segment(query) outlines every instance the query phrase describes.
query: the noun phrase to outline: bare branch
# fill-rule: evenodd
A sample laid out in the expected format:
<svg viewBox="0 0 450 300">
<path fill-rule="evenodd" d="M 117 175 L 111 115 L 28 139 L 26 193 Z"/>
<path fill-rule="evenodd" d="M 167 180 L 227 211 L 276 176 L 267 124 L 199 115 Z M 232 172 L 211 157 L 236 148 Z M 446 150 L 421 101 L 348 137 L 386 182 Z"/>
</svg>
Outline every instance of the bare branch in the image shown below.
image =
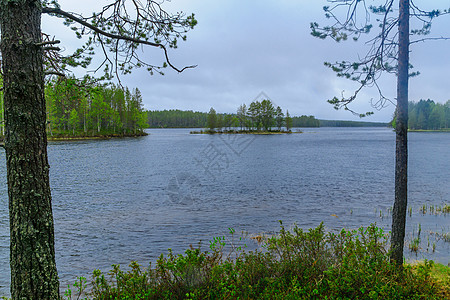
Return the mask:
<svg viewBox="0 0 450 300">
<path fill-rule="evenodd" d="M 34 44 L 37 46 L 41 46 L 52 45 L 58 44 L 61 42 L 58 40 L 54 40 L 50 41 L 46 41 L 39 43 Z"/>
<path fill-rule="evenodd" d="M 101 35 L 117 40 L 124 40 L 140 44 L 144 44 L 156 47 L 160 47 L 165 48 L 163 45 L 147 41 L 134 38 L 110 33 L 103 30 L 97 27 L 74 15 L 64 11 L 58 8 L 43 8 L 41 12 L 52 15 L 53 14 L 59 17 L 62 17 L 70 19 L 88 28 Z"/>
<path fill-rule="evenodd" d="M 166 61 L 169 66 L 176 71 L 180 73 L 187 69 L 196 67 L 196 65 L 187 66 L 180 69 L 174 66 L 171 62 L 168 55 L 167 47 L 163 44 L 149 41 L 145 39 L 141 39 L 136 37 L 113 33 L 104 30 L 88 22 L 84 19 L 62 10 L 59 8 L 53 8 L 45 7 L 41 9 L 43 14 L 44 13 L 62 18 L 68 19 L 72 21 L 76 22 L 83 26 L 88 28 L 97 34 L 103 36 L 107 37 L 114 40 L 121 41 L 126 41 L 137 45 L 139 44 L 146 45 L 163 49 L 165 56 Z M 108 6 L 107 8 L 112 7 Z M 118 2 L 114 2 L 117 4 Z"/>
<path fill-rule="evenodd" d="M 412 44 L 428 41 L 449 40 L 450 40 L 450 37 L 432 37 L 428 38 L 425 38 L 417 40 L 411 41 L 410 44 Z"/>
<path fill-rule="evenodd" d="M 66 74 L 64 73 L 59 72 L 55 71 L 45 71 L 44 74 L 47 75 L 55 75 L 61 77 L 66 77 Z"/>
<path fill-rule="evenodd" d="M 43 50 L 46 51 L 59 51 L 62 49 L 58 47 L 44 47 Z"/>
</svg>

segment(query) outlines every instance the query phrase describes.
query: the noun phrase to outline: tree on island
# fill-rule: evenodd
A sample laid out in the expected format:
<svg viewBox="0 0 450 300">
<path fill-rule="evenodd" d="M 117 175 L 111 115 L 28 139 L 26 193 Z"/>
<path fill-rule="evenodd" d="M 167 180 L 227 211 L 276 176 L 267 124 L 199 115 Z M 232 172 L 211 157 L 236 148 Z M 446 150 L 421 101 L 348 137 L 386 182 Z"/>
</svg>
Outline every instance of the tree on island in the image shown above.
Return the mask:
<svg viewBox="0 0 450 300">
<path fill-rule="evenodd" d="M 276 125 L 279 131 L 281 131 L 282 127 L 284 123 L 284 114 L 280 106 L 277 106 L 275 113 L 275 117 Z"/>
<path fill-rule="evenodd" d="M 286 126 L 286 130 L 288 131 L 291 130 L 292 126 L 292 118 L 291 118 L 289 113 L 287 109 L 286 113 L 285 122 Z"/>
<path fill-rule="evenodd" d="M 230 129 L 233 125 L 234 121 L 233 119 L 233 115 L 231 114 L 225 114 L 224 117 L 223 122 L 224 122 L 223 124 L 226 129 L 230 130 Z"/>
<path fill-rule="evenodd" d="M 49 179 L 49 168 L 47 150 L 46 121 L 46 111 L 44 93 L 44 58 L 58 58 L 57 62 L 46 60 L 45 69 L 46 74 L 60 74 L 66 71 L 68 66 L 88 66 L 94 45 L 100 46 L 105 57 L 103 64 L 109 76 L 129 73 L 135 68 L 144 67 L 151 73 L 155 72 L 162 73 L 162 68 L 168 65 L 179 72 L 187 68 L 178 69 L 169 61 L 167 49 L 176 47 L 179 39 L 185 40 L 187 31 L 197 25 L 193 15 L 187 16 L 182 13 L 170 14 L 162 9 L 161 2 L 132 0 L 126 3 L 125 0 L 113 0 L 98 12 L 86 17 L 62 10 L 56 0 L 0 0 L 1 55 L 4 84 L 5 116 L 5 142 L 10 219 L 10 241 L 11 295 L 13 299 L 59 299 L 59 284 L 55 261 L 54 230 Z M 63 58 L 55 46 L 59 41 L 44 39 L 40 26 L 42 13 L 64 19 L 64 24 L 71 27 L 79 37 L 88 36 L 87 43 L 71 55 Z M 139 57 L 141 51 L 138 45 L 147 45 L 161 49 L 166 58 L 162 66 L 151 65 Z M 129 4 L 133 7 L 134 15 L 130 15 Z"/>
<path fill-rule="evenodd" d="M 207 127 L 210 131 L 214 131 L 214 129 L 218 127 L 217 120 L 217 115 L 215 110 L 211 106 L 209 113 L 208 112 L 207 123 Z"/>
<path fill-rule="evenodd" d="M 216 119 L 216 126 L 217 130 L 221 130 L 224 126 L 224 118 L 223 114 L 217 114 Z"/>
<path fill-rule="evenodd" d="M 262 127 L 265 131 L 269 131 L 273 125 L 275 121 L 276 111 L 273 104 L 270 100 L 265 99 L 260 102 L 256 100 L 252 102 L 249 106 L 247 113 L 247 117 L 251 122 L 250 128 L 260 131 Z M 242 112 L 241 107 L 237 110 Z"/>
<path fill-rule="evenodd" d="M 262 128 L 265 131 L 270 131 L 275 122 L 280 132 L 284 121 L 284 115 L 280 106 L 275 109 L 274 104 L 269 100 L 265 99 L 260 102 L 256 100 L 251 103 L 248 109 L 244 103 L 238 107 L 236 115 L 230 114 L 217 114 L 215 110 L 211 108 L 207 116 L 208 120 L 206 126 L 210 131 L 214 131 L 216 127 L 219 131 L 223 127 L 229 130 L 233 127 L 240 126 L 242 131 L 244 127 L 249 130 L 261 131 Z"/>
<path fill-rule="evenodd" d="M 403 260 L 403 256 L 407 203 L 407 154 L 408 102 L 408 78 L 418 73 L 408 73 L 411 66 L 409 62 L 409 49 L 411 44 L 428 39 L 422 36 L 430 33 L 432 20 L 440 15 L 449 13 L 448 10 L 423 11 L 410 0 L 399 0 L 398 16 L 394 14 L 394 0 L 381 1 L 379 6 L 371 5 L 364 0 L 328 0 L 331 6 L 324 6 L 325 16 L 334 23 L 330 26 L 321 27 L 316 23 L 311 23 L 312 35 L 322 39 L 329 37 L 338 42 L 351 38 L 355 41 L 359 40 L 363 34 L 370 34 L 373 28 L 378 28 L 379 32 L 369 38 L 370 51 L 358 61 L 354 62 L 345 61 L 325 64 L 338 74 L 337 76 L 346 78 L 356 82 L 360 85 L 350 97 L 334 98 L 328 101 L 337 109 L 344 108 L 362 117 L 373 113 L 371 112 L 358 114 L 348 107 L 356 98 L 362 89 L 366 87 L 375 87 L 379 94 L 379 100 L 373 105 L 377 108 L 383 108 L 387 100 L 377 82 L 383 72 L 394 73 L 397 78 L 396 141 L 395 188 L 395 198 L 392 217 L 391 260 L 401 267 Z M 410 20 L 414 16 L 422 26 L 417 29 L 410 30 Z M 415 41 L 410 40 L 411 35 L 418 35 L 422 37 Z M 338 16 L 340 8 L 344 10 L 342 18 Z M 370 20 L 375 20 L 378 26 L 373 26 Z M 370 18 L 371 14 L 375 15 L 374 19 Z"/>
<path fill-rule="evenodd" d="M 274 123 L 275 109 L 271 101 L 266 99 L 261 101 L 260 108 L 261 118 L 261 123 L 264 129 L 264 131 L 269 131 Z"/>
<path fill-rule="evenodd" d="M 261 103 L 258 101 L 254 101 L 249 105 L 248 112 L 248 116 L 251 121 L 251 129 L 256 128 L 257 131 L 260 131 L 262 124 L 261 126 L 262 121 L 261 110 Z"/>
<path fill-rule="evenodd" d="M 243 128 L 247 126 L 247 109 L 246 104 L 241 104 L 243 105 L 240 105 L 237 111 L 237 117 L 242 131 L 243 129 Z"/>
</svg>

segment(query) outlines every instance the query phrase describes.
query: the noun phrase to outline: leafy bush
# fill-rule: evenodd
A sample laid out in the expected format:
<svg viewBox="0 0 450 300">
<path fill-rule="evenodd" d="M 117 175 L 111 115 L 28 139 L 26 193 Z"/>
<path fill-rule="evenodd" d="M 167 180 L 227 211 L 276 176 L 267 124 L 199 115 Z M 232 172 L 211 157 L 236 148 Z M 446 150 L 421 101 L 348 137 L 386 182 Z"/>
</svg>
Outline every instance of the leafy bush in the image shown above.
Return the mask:
<svg viewBox="0 0 450 300">
<path fill-rule="evenodd" d="M 282 226 L 279 234 L 268 239 L 260 250 L 254 251 L 245 251 L 224 237 L 216 238 L 211 242 L 209 251 L 201 251 L 200 247 L 187 249 L 184 254 L 175 255 L 170 249 L 166 256 L 161 255 L 154 266 L 143 269 L 135 262 L 131 262 L 129 271 L 123 272 L 118 265 L 113 265 L 113 269 L 106 275 L 98 270 L 94 271 L 93 279 L 88 296 L 97 299 L 334 299 L 439 299 L 446 296 L 447 287 L 442 288 L 442 284 L 434 280 L 430 275 L 434 262 L 428 261 L 416 266 L 406 266 L 401 269 L 390 263 L 386 249 L 388 237 L 383 231 L 373 225 L 353 231 L 343 230 L 338 233 L 327 233 L 322 223 L 316 228 L 304 231 L 296 226 L 290 231 Z M 232 237 L 235 231 L 230 230 Z"/>
</svg>

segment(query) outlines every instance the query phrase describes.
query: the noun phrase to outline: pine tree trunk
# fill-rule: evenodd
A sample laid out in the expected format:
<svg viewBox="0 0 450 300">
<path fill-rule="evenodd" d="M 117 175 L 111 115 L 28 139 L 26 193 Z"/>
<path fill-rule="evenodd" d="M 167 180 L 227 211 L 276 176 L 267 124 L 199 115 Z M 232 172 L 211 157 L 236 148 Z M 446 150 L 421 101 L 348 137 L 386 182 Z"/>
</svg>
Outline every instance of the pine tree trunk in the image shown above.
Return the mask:
<svg viewBox="0 0 450 300">
<path fill-rule="evenodd" d="M 12 299 L 59 299 L 59 285 L 55 261 L 54 240 L 54 232 L 49 181 L 49 168 L 47 154 L 46 125 L 46 110 L 45 105 L 42 48 L 36 44 L 41 42 L 40 21 L 41 23 L 40 1 L 32 0 L 0 0 L 1 46 L 4 82 L 5 120 L 6 124 L 5 141 L 10 219 L 10 245 L 11 291 Z"/>
<path fill-rule="evenodd" d="M 407 139 L 408 113 L 408 77 L 409 55 L 409 0 L 401 0 L 399 4 L 399 44 L 397 84 L 397 111 L 396 134 L 396 155 L 395 178 L 395 200 L 393 209 L 392 224 L 391 251 L 391 260 L 398 265 L 402 265 L 403 261 L 403 255 L 405 231 L 407 207 L 407 164 L 408 160 Z"/>
</svg>

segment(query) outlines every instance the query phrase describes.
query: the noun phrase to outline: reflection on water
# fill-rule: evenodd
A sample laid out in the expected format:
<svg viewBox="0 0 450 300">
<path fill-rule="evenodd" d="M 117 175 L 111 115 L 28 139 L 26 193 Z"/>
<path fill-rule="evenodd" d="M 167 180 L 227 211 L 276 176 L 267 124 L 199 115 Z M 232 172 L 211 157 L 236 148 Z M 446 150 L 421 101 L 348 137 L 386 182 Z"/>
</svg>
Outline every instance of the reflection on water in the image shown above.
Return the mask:
<svg viewBox="0 0 450 300">
<path fill-rule="evenodd" d="M 205 246 L 215 236 L 225 234 L 230 226 L 238 232 L 243 231 L 254 233 L 277 231 L 281 219 L 286 225 L 295 223 L 304 228 L 316 226 L 323 221 L 328 229 L 354 228 L 375 222 L 389 231 L 391 221 L 389 211 L 393 203 L 394 161 L 395 137 L 391 129 L 379 128 L 322 128 L 306 130 L 303 134 L 279 135 L 213 135 L 189 135 L 189 129 L 150 129 L 150 136 L 132 139 L 83 141 L 50 143 L 49 154 L 55 223 L 57 264 L 63 288 L 73 282 L 76 276 L 88 276 L 96 267 L 106 271 L 112 263 L 126 265 L 133 259 L 145 265 L 170 248 L 178 253 L 201 240 Z M 423 232 L 449 232 L 448 217 L 423 216 L 417 212 L 424 203 L 438 205 L 449 202 L 450 188 L 448 184 L 450 155 L 450 135 L 445 133 L 410 133 L 409 202 L 414 212 L 407 222 L 407 245 L 419 223 Z M 0 156 L 0 295 L 8 294 L 9 276 L 9 239 L 5 160 L 3 150 Z M 418 258 L 426 257 L 448 264 L 450 245 L 439 240 L 434 253 L 430 251 L 419 254 Z"/>
</svg>

